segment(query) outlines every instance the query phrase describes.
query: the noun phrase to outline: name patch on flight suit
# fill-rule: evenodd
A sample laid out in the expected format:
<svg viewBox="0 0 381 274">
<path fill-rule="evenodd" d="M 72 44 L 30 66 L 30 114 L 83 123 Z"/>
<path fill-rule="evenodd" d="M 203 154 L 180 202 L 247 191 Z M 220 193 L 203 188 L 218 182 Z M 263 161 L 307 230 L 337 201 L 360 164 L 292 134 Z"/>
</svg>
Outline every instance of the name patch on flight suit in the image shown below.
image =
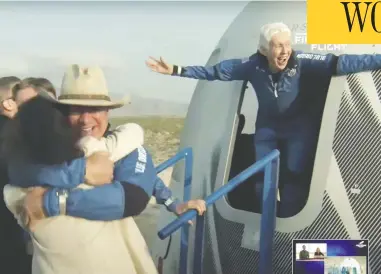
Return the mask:
<svg viewBox="0 0 381 274">
<path fill-rule="evenodd" d="M 141 148 L 138 148 L 138 159 L 136 163 L 135 169 L 135 173 L 144 173 L 146 165 L 147 159 L 147 155 L 146 151 L 143 147 L 139 147 Z"/>
<path fill-rule="evenodd" d="M 297 58 L 307 59 L 323 61 L 326 59 L 326 55 L 316 54 L 305 53 L 301 53 L 297 55 Z"/>
</svg>

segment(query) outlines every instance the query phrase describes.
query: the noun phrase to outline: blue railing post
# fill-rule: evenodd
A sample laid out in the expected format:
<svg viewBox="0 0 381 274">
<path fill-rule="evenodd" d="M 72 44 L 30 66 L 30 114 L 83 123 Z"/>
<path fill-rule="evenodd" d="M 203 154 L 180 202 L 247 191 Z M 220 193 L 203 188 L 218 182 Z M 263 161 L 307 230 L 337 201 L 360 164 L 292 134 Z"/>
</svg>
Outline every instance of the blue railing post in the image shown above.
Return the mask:
<svg viewBox="0 0 381 274">
<path fill-rule="evenodd" d="M 272 273 L 272 258 L 273 240 L 276 222 L 277 193 L 278 187 L 279 165 L 279 157 L 269 162 L 265 169 L 263 194 L 262 201 L 262 211 L 260 231 L 260 239 L 259 270 L 258 274 L 263 274 Z"/>
<path fill-rule="evenodd" d="M 191 196 L 192 172 L 193 168 L 193 154 L 191 148 L 186 154 L 185 163 L 185 171 L 183 199 L 184 202 L 190 200 Z M 181 235 L 180 258 L 180 264 L 179 268 L 180 272 L 186 274 L 187 272 L 187 267 L 189 236 L 189 226 L 187 225 L 182 227 Z"/>
<path fill-rule="evenodd" d="M 205 198 L 206 206 L 210 206 L 223 196 L 225 195 L 247 179 L 265 168 L 265 175 L 263 197 L 263 209 L 261 221 L 260 260 L 259 267 L 259 273 L 264 274 L 271 273 L 271 269 L 272 263 L 272 251 L 273 241 L 276 219 L 276 211 L 279 165 L 279 156 L 280 154 L 278 150 L 274 150 L 263 158 L 246 169 L 233 178 L 227 183 Z M 194 274 L 202 274 L 203 260 L 203 247 L 205 223 L 205 216 L 197 216 L 196 233 L 195 240 L 195 250 L 193 268 Z M 158 233 L 159 239 L 164 239 L 185 225 L 190 220 L 198 215 L 196 210 L 189 210 L 163 228 Z M 184 260 L 180 252 L 180 274 L 187 274 L 187 255 Z M 182 245 L 182 248 L 188 247 L 188 234 L 186 245 Z"/>
<path fill-rule="evenodd" d="M 201 216 L 197 215 L 196 223 L 195 236 L 193 267 L 193 274 L 202 274 L 203 265 L 204 251 L 204 240 L 205 220 L 205 215 Z"/>
<path fill-rule="evenodd" d="M 192 173 L 193 169 L 193 153 L 192 148 L 189 147 L 184 149 L 179 152 L 174 156 L 156 167 L 156 172 L 159 173 L 171 166 L 175 165 L 176 163 L 184 158 L 185 159 L 184 186 L 183 200 L 184 202 L 189 200 L 191 196 Z M 180 264 L 179 269 L 180 273 L 186 274 L 187 272 L 188 245 L 189 239 L 189 226 L 183 226 L 181 231 L 180 244 Z"/>
<path fill-rule="evenodd" d="M 280 156 L 278 150 L 274 150 L 262 159 L 258 161 L 254 164 L 249 167 L 233 178 L 226 184 L 217 189 L 215 192 L 205 198 L 206 206 L 210 206 L 223 196 L 225 195 L 254 174 L 264 169 L 268 162 Z M 197 211 L 192 209 L 184 213 L 170 223 L 158 232 L 159 239 L 164 239 L 177 230 L 190 220 L 197 216 Z"/>
</svg>

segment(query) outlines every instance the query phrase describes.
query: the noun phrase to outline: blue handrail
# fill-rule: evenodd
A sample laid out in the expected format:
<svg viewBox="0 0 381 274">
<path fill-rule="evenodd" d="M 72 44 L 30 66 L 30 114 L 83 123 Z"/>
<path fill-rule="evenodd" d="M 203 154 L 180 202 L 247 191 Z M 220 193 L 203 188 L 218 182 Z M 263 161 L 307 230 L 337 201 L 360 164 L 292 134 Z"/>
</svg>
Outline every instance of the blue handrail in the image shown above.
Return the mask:
<svg viewBox="0 0 381 274">
<path fill-rule="evenodd" d="M 192 169 L 193 171 L 193 153 L 192 148 L 188 147 L 180 151 L 174 156 L 156 167 L 156 171 L 158 174 L 170 167 L 174 165 L 181 160 L 185 158 L 184 186 L 183 201 L 188 201 L 191 197 Z M 187 260 L 188 256 L 189 227 L 185 225 L 182 229 L 181 234 L 180 259 L 180 270 L 179 268 L 180 273 L 186 273 Z"/>
<path fill-rule="evenodd" d="M 276 220 L 277 197 L 279 174 L 279 160 L 280 154 L 278 150 L 278 154 L 277 158 L 272 161 L 265 167 L 264 180 L 264 187 L 262 197 L 262 212 L 260 230 L 260 248 L 258 272 L 260 274 L 273 273 L 272 268 L 272 255 L 273 241 L 275 230 Z"/>
<path fill-rule="evenodd" d="M 265 169 L 265 177 L 262 206 L 263 209 L 261 221 L 260 261 L 259 262 L 259 273 L 271 273 L 272 245 L 276 219 L 276 200 L 278 185 L 279 163 L 280 151 L 274 150 L 266 156 L 249 167 L 233 178 L 227 183 L 205 198 L 206 205 L 209 206 L 213 204 L 251 176 Z M 203 248 L 204 220 L 204 216 L 198 216 L 197 221 L 195 244 L 194 273 L 202 273 Z M 185 225 L 190 220 L 194 218 L 197 214 L 197 210 L 189 210 L 163 228 L 158 233 L 159 239 L 164 239 Z M 186 273 L 186 264 L 180 268 L 184 270 L 181 274 Z"/>
<path fill-rule="evenodd" d="M 193 155 L 192 148 L 188 147 L 178 152 L 176 155 L 171 158 L 160 164 L 156 167 L 156 171 L 158 174 L 165 170 L 166 169 L 174 165 L 178 162 L 184 158 L 185 160 L 185 164 L 189 163 L 189 161 L 192 165 Z"/>
<path fill-rule="evenodd" d="M 262 170 L 272 161 L 279 157 L 279 150 L 275 150 L 269 154 L 261 160 L 255 163 L 230 180 L 229 182 L 218 189 L 212 194 L 205 198 L 205 201 L 207 206 L 211 205 L 236 187 L 241 183 L 256 173 Z M 170 223 L 158 232 L 159 238 L 163 240 L 182 226 L 192 219 L 197 215 L 197 210 L 189 210 Z"/>
</svg>

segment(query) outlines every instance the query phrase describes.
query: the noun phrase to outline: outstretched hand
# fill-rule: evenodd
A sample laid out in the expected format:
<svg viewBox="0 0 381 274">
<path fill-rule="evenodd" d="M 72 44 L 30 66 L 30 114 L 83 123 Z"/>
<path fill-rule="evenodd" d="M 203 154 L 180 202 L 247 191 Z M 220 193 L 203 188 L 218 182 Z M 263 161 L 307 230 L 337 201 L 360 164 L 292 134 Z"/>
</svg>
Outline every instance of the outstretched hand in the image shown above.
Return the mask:
<svg viewBox="0 0 381 274">
<path fill-rule="evenodd" d="M 148 68 L 149 67 L 152 71 L 157 72 L 163 74 L 171 75 L 173 72 L 173 65 L 167 64 L 161 56 L 159 61 L 153 57 L 149 57 L 149 59 L 145 62 Z"/>
<path fill-rule="evenodd" d="M 179 204 L 176 209 L 176 214 L 179 215 L 191 209 L 195 209 L 198 213 L 199 216 L 203 215 L 206 210 L 206 204 L 204 200 L 199 199 L 197 200 L 191 200 L 187 202 Z M 187 222 L 191 225 L 193 225 L 193 222 L 191 221 Z"/>
</svg>

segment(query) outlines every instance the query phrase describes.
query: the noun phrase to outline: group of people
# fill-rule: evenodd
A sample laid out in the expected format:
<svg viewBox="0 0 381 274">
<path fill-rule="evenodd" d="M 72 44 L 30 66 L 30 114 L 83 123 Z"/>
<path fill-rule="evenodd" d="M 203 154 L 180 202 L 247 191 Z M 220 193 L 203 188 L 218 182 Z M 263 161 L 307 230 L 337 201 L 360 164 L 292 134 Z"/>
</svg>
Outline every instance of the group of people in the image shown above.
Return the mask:
<svg viewBox="0 0 381 274">
<path fill-rule="evenodd" d="M 4 186 L 3 196 L 1 234 L 2 239 L 0 267 L 7 273 L 30 273 L 31 269 L 33 274 L 86 273 L 158 273 L 143 238 L 131 217 L 138 215 L 145 209 L 151 196 L 177 215 L 194 208 L 200 215 L 206 211 L 205 202 L 200 199 L 182 203 L 173 197 L 170 190 L 157 175 L 150 153 L 144 147 L 144 133 L 141 127 L 135 124 L 126 124 L 111 131 L 108 119 L 108 110 L 122 106 L 124 102 L 114 102 L 110 99 L 102 70 L 97 67 L 82 67 L 72 64 L 64 75 L 59 97 L 48 80 L 40 78 L 29 78 L 22 80 L 15 77 L 5 77 L 0 80 L 2 134 L 1 149 L 1 179 Z M 284 23 L 272 23 L 261 27 L 258 51 L 248 58 L 225 60 L 211 67 L 170 65 L 163 60 L 150 59 L 146 63 L 151 70 L 163 74 L 212 81 L 248 80 L 255 89 L 259 103 L 255 136 L 256 159 L 259 160 L 274 149 L 281 149 L 280 197 L 282 216 L 291 216 L 300 210 L 308 196 L 308 188 L 302 178 L 317 140 L 318 118 L 322 111 L 314 105 L 316 97 L 322 96 L 327 91 L 331 76 L 353 73 L 381 68 L 381 55 L 375 54 L 360 55 L 306 54 L 291 50 L 291 30 Z M 25 251 L 25 241 L 29 238 L 32 243 L 31 253 L 33 257 L 31 267 Z M 263 182 L 256 183 L 260 199 Z M 27 231 L 27 237 L 23 237 L 23 231 Z M 27 266 L 24 270 L 18 267 Z"/>
<path fill-rule="evenodd" d="M 155 197 L 157 202 L 166 206 L 168 210 L 178 215 L 189 209 L 196 209 L 201 215 L 206 209 L 204 200 L 191 200 L 183 203 L 173 197 L 171 191 L 157 175 L 151 155 L 144 147 L 144 131 L 139 125 L 131 123 L 119 126 L 111 131 L 108 119 L 108 110 L 123 106 L 123 102 L 114 102 L 110 99 L 102 70 L 97 67 L 82 67 L 72 64 L 64 74 L 60 95 L 57 99 L 53 86 L 45 79 L 30 78 L 22 80 L 15 77 L 0 78 L 1 90 L 1 114 L 4 121 L 1 143 L 3 195 L 1 235 L 4 239 L 1 248 L 1 268 L 8 273 L 156 273 L 156 269 L 142 235 L 131 217 L 139 215 L 146 207 L 151 197 Z"/>
<path fill-rule="evenodd" d="M 302 260 L 306 260 L 310 259 L 310 252 L 307 250 L 305 244 L 304 246 L 303 244 L 302 249 L 299 253 L 299 259 Z M 312 254 L 314 255 L 313 258 L 316 259 L 324 259 L 324 253 L 321 252 L 320 248 L 316 248 L 315 252 Z"/>
</svg>

